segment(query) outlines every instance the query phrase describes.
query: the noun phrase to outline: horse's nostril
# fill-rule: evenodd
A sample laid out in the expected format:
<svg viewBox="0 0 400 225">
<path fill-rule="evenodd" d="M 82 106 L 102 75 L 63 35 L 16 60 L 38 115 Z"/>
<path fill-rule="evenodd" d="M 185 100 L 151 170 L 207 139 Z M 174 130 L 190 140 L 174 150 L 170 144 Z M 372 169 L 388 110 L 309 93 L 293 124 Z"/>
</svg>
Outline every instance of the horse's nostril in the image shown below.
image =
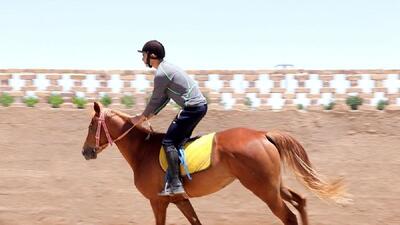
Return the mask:
<svg viewBox="0 0 400 225">
<path fill-rule="evenodd" d="M 82 153 L 82 154 L 86 160 L 93 159 L 97 158 L 96 150 L 91 148 L 84 148 L 81 153 Z"/>
<path fill-rule="evenodd" d="M 88 156 L 90 153 L 90 151 L 86 150 L 82 150 L 82 155 L 84 156 Z"/>
</svg>

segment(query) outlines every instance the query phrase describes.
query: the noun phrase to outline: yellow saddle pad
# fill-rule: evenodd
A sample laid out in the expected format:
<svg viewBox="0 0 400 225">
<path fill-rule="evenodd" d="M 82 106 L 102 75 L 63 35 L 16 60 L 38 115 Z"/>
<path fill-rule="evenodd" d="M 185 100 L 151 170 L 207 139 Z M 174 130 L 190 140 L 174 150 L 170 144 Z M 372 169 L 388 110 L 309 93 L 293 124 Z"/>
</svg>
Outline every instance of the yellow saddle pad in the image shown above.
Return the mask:
<svg viewBox="0 0 400 225">
<path fill-rule="evenodd" d="M 207 169 L 211 163 L 211 157 L 212 145 L 215 132 L 203 136 L 197 139 L 192 142 L 186 143 L 184 148 L 185 150 L 185 159 L 188 169 L 191 174 L 197 172 Z M 166 172 L 168 165 L 163 147 L 161 147 L 159 157 L 159 161 L 162 168 Z M 181 172 L 181 175 L 187 175 L 182 164 L 180 168 Z"/>
</svg>

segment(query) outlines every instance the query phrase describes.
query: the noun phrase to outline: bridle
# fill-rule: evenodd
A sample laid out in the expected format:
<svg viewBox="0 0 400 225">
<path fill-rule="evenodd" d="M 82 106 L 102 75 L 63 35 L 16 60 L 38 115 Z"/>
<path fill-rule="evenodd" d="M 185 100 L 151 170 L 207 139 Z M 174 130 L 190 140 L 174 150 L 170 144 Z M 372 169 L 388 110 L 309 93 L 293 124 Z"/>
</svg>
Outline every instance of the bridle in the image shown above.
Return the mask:
<svg viewBox="0 0 400 225">
<path fill-rule="evenodd" d="M 100 115 L 98 119 L 98 124 L 95 137 L 96 141 L 96 146 L 95 150 L 96 154 L 100 153 L 103 150 L 110 145 L 112 146 L 112 144 L 120 140 L 128 134 L 136 125 L 137 124 L 135 124 L 117 138 L 113 140 L 111 137 L 106 124 L 105 121 L 106 116 L 110 110 L 104 110 L 100 112 Z M 104 144 L 100 146 L 100 136 L 102 128 L 103 126 L 107 139 L 107 143 Z"/>
</svg>

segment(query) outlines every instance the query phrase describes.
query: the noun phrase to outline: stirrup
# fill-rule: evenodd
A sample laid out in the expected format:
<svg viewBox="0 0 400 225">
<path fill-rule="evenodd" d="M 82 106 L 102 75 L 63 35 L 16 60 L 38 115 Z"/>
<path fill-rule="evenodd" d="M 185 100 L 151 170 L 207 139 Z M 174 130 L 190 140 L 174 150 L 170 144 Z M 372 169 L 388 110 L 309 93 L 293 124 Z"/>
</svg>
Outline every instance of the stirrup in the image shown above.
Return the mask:
<svg viewBox="0 0 400 225">
<path fill-rule="evenodd" d="M 173 194 L 170 188 L 164 188 L 159 194 L 158 192 L 158 196 L 172 196 Z"/>
<path fill-rule="evenodd" d="M 159 193 L 157 194 L 160 196 L 171 196 L 173 195 L 170 184 L 169 185 L 168 179 L 169 178 L 165 177 L 166 181 L 164 185 L 164 186 L 163 190 Z"/>
<path fill-rule="evenodd" d="M 186 194 L 185 189 L 184 191 L 183 185 L 179 186 L 174 188 L 176 189 L 172 188 L 171 187 L 171 191 L 173 195 L 179 195 Z"/>
<path fill-rule="evenodd" d="M 162 196 L 167 197 L 177 195 L 186 195 L 186 193 L 183 187 L 181 187 L 177 190 L 174 191 L 174 192 L 168 187 L 169 188 L 164 188 L 159 194 L 158 192 L 158 196 Z"/>
<path fill-rule="evenodd" d="M 162 191 L 159 194 L 158 192 L 158 196 L 168 196 L 181 195 L 185 195 L 186 193 L 183 187 L 183 185 L 177 186 L 174 190 L 168 182 L 166 182 L 164 187 Z"/>
</svg>

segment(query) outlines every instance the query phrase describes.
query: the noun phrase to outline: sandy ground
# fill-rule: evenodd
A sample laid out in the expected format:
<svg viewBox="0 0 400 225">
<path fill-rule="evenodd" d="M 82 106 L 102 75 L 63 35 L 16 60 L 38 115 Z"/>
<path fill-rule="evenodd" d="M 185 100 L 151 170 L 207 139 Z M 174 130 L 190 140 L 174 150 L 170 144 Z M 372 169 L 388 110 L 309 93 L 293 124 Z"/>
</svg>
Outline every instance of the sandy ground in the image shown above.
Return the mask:
<svg viewBox="0 0 400 225">
<path fill-rule="evenodd" d="M 0 225 L 62 225 L 66 224 L 95 225 L 154 224 L 152 211 L 147 201 L 134 187 L 131 169 L 115 147 L 109 148 L 99 156 L 97 160 L 85 161 L 80 152 L 85 138 L 91 110 L 35 108 L 0 108 Z M 243 126 L 266 130 L 279 129 L 290 132 L 301 141 L 306 148 L 313 163 L 320 172 L 331 177 L 344 176 L 354 201 L 352 205 L 340 206 L 321 201 L 303 188 L 290 174 L 285 175 L 284 182 L 308 198 L 308 209 L 311 225 L 345 225 L 400 224 L 400 147 L 400 112 L 309 112 L 287 111 L 283 112 L 255 111 L 215 111 L 211 110 L 196 131 L 201 132 L 217 131 L 232 127 Z M 223 225 L 228 224 L 281 224 L 271 213 L 265 204 L 236 182 L 219 192 L 202 198 L 192 199 L 193 204 L 203 224 Z M 166 110 L 152 122 L 155 130 L 164 130 L 176 112 Z M 189 224 L 176 208 L 173 204 L 168 209 L 167 224 Z M 127 112 L 133 114 L 132 110 Z"/>
</svg>

